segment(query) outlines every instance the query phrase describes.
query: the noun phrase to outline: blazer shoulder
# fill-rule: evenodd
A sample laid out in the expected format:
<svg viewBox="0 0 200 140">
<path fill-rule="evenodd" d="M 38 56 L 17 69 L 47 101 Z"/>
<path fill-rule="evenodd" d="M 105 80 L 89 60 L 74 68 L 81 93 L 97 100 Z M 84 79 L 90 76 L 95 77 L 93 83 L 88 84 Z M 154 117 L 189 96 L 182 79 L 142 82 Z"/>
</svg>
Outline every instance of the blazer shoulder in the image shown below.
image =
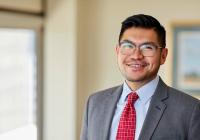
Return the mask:
<svg viewBox="0 0 200 140">
<path fill-rule="evenodd" d="M 87 104 L 88 108 L 91 108 L 88 110 L 92 110 L 92 108 L 100 107 L 105 105 L 105 103 L 109 102 L 113 102 L 115 103 L 121 94 L 122 90 L 122 86 L 116 86 L 114 87 L 113 87 L 106 89 L 98 91 L 92 94 L 88 97 Z"/>
<path fill-rule="evenodd" d="M 119 90 L 121 93 L 122 89 L 122 85 L 117 85 L 119 86 L 116 86 L 109 88 L 97 91 L 93 93 L 88 97 L 90 98 L 97 98 L 111 95 L 117 91 Z"/>
<path fill-rule="evenodd" d="M 168 87 L 169 98 L 170 96 L 171 98 L 169 99 L 173 99 L 177 102 L 180 101 L 185 104 L 191 104 L 189 105 L 194 104 L 192 105 L 200 104 L 200 100 L 199 100 L 196 98 L 184 92 L 179 90 L 172 87 Z"/>
</svg>

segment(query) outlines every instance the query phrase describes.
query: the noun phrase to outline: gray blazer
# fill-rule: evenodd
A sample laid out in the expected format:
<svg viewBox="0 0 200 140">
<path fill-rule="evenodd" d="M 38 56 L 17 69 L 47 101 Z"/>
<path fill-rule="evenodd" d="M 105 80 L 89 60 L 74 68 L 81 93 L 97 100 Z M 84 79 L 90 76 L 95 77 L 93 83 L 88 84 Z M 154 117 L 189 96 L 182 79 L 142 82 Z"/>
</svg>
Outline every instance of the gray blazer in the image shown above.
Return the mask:
<svg viewBox="0 0 200 140">
<path fill-rule="evenodd" d="M 188 95 L 170 87 L 169 87 L 160 79 L 157 87 L 150 104 L 139 138 L 139 140 L 200 140 L 200 101 Z M 122 92 L 122 85 L 115 87 L 98 92 L 90 96 L 88 100 L 83 120 L 83 123 L 81 133 L 81 140 L 109 140 L 110 132 L 111 125 L 113 116 L 115 112 L 117 102 Z"/>
</svg>

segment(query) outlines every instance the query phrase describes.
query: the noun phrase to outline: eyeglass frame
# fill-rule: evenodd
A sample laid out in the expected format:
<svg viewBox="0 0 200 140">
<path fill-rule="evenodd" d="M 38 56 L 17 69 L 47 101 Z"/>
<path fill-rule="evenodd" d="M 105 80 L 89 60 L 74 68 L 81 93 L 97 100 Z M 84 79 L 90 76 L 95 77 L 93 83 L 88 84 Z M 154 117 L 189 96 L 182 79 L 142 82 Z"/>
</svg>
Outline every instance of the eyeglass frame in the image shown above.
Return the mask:
<svg viewBox="0 0 200 140">
<path fill-rule="evenodd" d="M 165 47 L 161 47 L 157 45 L 153 42 L 146 42 L 139 45 L 137 45 L 131 41 L 129 40 L 124 40 L 119 43 L 119 47 L 121 48 L 121 54 L 126 55 L 130 55 L 134 53 L 137 47 L 138 48 L 139 48 L 141 54 L 146 57 L 151 57 L 155 55 L 157 49 L 161 49 Z M 147 55 L 144 53 L 144 49 L 142 52 L 141 47 L 144 45 L 149 45 L 153 48 L 155 48 L 152 53 L 152 55 Z M 125 44 L 123 43 L 127 43 L 131 45 L 132 46 L 133 46 L 129 51 L 129 53 L 126 52 L 125 54 L 122 49 L 122 44 Z"/>
</svg>

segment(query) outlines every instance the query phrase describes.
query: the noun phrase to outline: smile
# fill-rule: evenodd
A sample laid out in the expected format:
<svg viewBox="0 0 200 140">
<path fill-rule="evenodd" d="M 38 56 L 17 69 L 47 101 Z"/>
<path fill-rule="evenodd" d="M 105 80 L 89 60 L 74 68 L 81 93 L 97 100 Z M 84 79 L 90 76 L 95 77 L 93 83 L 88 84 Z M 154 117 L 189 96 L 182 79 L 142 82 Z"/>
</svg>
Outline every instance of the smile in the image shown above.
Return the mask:
<svg viewBox="0 0 200 140">
<path fill-rule="evenodd" d="M 140 70 L 147 66 L 147 64 L 127 64 L 127 66 L 128 66 L 134 70 Z"/>
</svg>

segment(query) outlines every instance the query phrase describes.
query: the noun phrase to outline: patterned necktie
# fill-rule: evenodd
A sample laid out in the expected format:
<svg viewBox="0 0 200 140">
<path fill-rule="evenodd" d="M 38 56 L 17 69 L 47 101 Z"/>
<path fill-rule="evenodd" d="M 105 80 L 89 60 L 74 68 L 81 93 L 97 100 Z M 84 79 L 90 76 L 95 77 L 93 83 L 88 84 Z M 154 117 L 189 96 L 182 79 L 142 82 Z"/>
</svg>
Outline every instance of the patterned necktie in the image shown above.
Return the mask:
<svg viewBox="0 0 200 140">
<path fill-rule="evenodd" d="M 131 92 L 128 96 L 128 100 L 126 105 L 124 109 L 120 118 L 120 120 L 117 133 L 116 140 L 134 140 L 135 138 L 136 121 L 136 112 L 134 106 L 133 106 L 135 102 L 138 98 L 138 96 L 135 92 Z"/>
</svg>

